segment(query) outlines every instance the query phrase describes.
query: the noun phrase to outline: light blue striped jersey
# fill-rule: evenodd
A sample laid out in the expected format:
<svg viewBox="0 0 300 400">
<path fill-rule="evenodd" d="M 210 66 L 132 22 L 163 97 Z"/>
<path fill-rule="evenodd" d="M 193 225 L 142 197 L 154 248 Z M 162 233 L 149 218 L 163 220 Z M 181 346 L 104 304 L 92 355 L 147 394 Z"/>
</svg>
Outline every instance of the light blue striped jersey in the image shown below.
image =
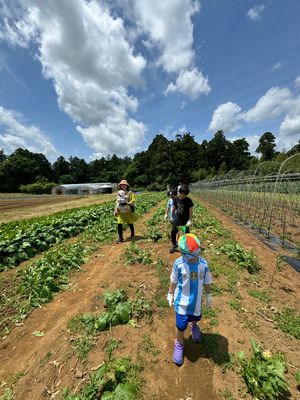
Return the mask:
<svg viewBox="0 0 300 400">
<path fill-rule="evenodd" d="M 212 280 L 207 261 L 203 258 L 199 257 L 197 263 L 191 263 L 184 260 L 183 257 L 180 257 L 175 260 L 172 270 L 170 278 L 173 283 L 177 285 L 174 294 L 174 306 L 176 313 L 184 315 L 188 314 L 197 316 L 201 315 L 202 301 L 203 284 L 211 284 Z"/>
<path fill-rule="evenodd" d="M 172 218 L 172 214 L 173 200 L 174 199 L 170 198 L 168 200 L 167 206 L 169 217 L 170 220 Z"/>
</svg>

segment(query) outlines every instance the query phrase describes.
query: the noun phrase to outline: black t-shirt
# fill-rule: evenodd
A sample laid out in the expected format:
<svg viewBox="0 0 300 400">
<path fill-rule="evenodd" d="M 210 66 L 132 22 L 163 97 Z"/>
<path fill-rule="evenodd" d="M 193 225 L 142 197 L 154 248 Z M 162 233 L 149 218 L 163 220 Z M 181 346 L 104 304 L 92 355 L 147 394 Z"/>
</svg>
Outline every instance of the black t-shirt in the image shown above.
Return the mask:
<svg viewBox="0 0 300 400">
<path fill-rule="evenodd" d="M 184 199 L 175 198 L 174 201 L 175 211 L 176 209 L 175 219 L 178 225 L 185 225 L 189 219 L 189 209 L 194 206 L 193 201 L 188 197 L 182 198 Z"/>
</svg>

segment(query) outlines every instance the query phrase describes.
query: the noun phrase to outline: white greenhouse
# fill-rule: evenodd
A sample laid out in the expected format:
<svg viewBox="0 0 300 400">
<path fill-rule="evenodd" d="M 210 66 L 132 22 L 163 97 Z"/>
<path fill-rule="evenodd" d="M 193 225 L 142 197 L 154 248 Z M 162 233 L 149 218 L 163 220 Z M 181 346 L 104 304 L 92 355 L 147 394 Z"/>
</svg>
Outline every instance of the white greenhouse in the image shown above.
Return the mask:
<svg viewBox="0 0 300 400">
<path fill-rule="evenodd" d="M 53 187 L 51 191 L 52 195 L 90 195 L 108 193 L 112 193 L 113 188 L 117 187 L 117 184 L 113 184 L 109 182 L 105 182 L 103 183 L 88 183 L 68 184 L 64 184 Z"/>
</svg>

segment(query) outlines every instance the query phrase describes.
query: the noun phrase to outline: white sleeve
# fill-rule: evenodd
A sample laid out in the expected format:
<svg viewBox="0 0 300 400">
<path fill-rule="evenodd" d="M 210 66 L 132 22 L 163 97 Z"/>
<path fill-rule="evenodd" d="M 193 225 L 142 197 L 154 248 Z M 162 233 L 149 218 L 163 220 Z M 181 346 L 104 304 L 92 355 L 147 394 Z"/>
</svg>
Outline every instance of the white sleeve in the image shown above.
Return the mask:
<svg viewBox="0 0 300 400">
<path fill-rule="evenodd" d="M 175 284 L 179 283 L 178 282 L 178 267 L 176 263 L 174 263 L 170 277 L 171 282 Z"/>
<path fill-rule="evenodd" d="M 210 284 L 212 283 L 212 279 L 211 274 L 208 268 L 207 268 L 205 272 L 204 283 L 205 284 Z"/>
</svg>

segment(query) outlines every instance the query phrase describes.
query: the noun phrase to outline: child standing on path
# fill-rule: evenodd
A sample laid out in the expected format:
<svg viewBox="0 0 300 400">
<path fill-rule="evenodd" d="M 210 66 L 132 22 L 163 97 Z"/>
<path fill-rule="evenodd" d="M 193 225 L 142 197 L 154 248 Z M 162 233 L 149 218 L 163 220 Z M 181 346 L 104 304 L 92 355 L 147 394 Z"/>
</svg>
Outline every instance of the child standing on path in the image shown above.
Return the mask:
<svg viewBox="0 0 300 400">
<path fill-rule="evenodd" d="M 167 297 L 170 307 L 174 304 L 176 319 L 176 338 L 174 347 L 173 358 L 174 363 L 179 366 L 183 364 L 184 346 L 184 333 L 189 323 L 193 340 L 196 344 L 201 341 L 201 332 L 198 323 L 201 319 L 202 299 L 203 286 L 206 294 L 206 305 L 211 306 L 212 302 L 212 298 L 210 285 L 212 281 L 211 275 L 208 266 L 207 261 L 203 258 L 199 256 L 200 250 L 200 240 L 193 234 L 185 234 L 179 238 L 179 248 L 181 253 L 181 257 L 177 258 L 174 263 L 171 273 L 169 291 Z"/>
<path fill-rule="evenodd" d="M 186 226 L 186 233 L 189 233 L 189 228 L 192 224 L 193 208 L 194 205 L 192 200 L 188 197 L 189 191 L 188 186 L 180 186 L 178 193 L 178 198 L 174 198 L 173 204 L 171 220 L 172 224 L 171 236 L 172 246 L 169 252 L 171 253 L 175 252 L 178 246 L 176 240 L 176 236 L 178 232 L 179 226 Z"/>
<path fill-rule="evenodd" d="M 166 209 L 164 218 L 166 221 L 169 217 L 170 223 L 173 218 L 172 219 L 173 208 L 174 200 L 176 197 L 177 193 L 176 189 L 175 189 L 168 191 L 169 198 L 168 200 Z"/>
<path fill-rule="evenodd" d="M 118 185 L 119 191 L 114 211 L 114 215 L 117 217 L 118 229 L 118 238 L 117 243 L 124 242 L 123 235 L 123 224 L 126 222 L 129 226 L 131 234 L 131 240 L 135 239 L 134 227 L 133 223 L 135 222 L 136 218 L 134 212 L 135 196 L 133 192 L 129 190 L 129 183 L 125 180 L 121 180 Z M 126 200 L 126 205 L 124 201 L 120 203 L 121 198 Z"/>
</svg>

